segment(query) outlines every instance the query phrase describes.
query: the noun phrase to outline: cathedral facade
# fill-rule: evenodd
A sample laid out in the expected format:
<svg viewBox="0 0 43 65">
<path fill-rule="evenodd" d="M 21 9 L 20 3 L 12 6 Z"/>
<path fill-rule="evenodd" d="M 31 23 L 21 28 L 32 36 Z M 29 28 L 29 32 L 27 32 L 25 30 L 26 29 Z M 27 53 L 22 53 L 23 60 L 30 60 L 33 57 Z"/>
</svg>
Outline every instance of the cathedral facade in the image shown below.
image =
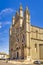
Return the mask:
<svg viewBox="0 0 43 65">
<path fill-rule="evenodd" d="M 9 50 L 10 58 L 19 59 L 28 59 L 30 57 L 33 59 L 41 59 L 42 61 L 43 57 L 43 28 L 38 27 L 31 25 L 30 20 L 30 13 L 28 9 L 28 8 L 27 6 L 24 12 L 23 11 L 22 5 L 21 7 L 20 5 L 19 12 L 17 11 L 15 16 L 13 16 L 12 20 L 12 24 L 10 28 L 10 32 L 9 45 Z"/>
</svg>

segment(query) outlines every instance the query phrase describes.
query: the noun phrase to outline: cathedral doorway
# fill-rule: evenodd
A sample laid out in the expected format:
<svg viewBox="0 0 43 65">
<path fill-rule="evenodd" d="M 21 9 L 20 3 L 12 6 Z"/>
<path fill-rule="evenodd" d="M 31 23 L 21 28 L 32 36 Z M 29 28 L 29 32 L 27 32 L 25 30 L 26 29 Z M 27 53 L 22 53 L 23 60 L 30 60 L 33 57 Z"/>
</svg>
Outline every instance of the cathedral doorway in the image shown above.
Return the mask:
<svg viewBox="0 0 43 65">
<path fill-rule="evenodd" d="M 19 59 L 19 52 L 17 52 L 17 59 Z"/>
</svg>

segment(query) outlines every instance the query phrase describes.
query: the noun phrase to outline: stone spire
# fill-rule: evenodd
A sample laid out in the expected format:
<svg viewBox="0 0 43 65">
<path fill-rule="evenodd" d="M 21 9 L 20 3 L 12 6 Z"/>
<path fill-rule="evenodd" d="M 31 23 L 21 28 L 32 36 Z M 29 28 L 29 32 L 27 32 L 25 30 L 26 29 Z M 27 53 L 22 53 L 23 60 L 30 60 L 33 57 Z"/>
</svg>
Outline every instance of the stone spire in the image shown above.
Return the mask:
<svg viewBox="0 0 43 65">
<path fill-rule="evenodd" d="M 17 11 L 16 10 L 16 15 L 19 16 L 19 12 Z"/>
<path fill-rule="evenodd" d="M 23 9 L 21 3 L 20 6 L 20 10 L 22 10 Z"/>
<path fill-rule="evenodd" d="M 28 7 L 26 5 L 26 9 L 28 12 Z"/>
<path fill-rule="evenodd" d="M 23 19 L 23 9 L 21 4 L 20 6 L 19 14 L 20 18 L 20 27 L 22 27 Z"/>
<path fill-rule="evenodd" d="M 30 14 L 28 7 L 26 5 L 26 9 L 25 11 L 29 16 Z"/>
<path fill-rule="evenodd" d="M 21 4 L 20 7 L 19 11 L 20 17 L 23 17 L 23 9 Z"/>
<path fill-rule="evenodd" d="M 12 21 L 13 26 L 15 22 L 15 16 L 13 16 Z"/>
<path fill-rule="evenodd" d="M 30 22 L 30 15 L 27 5 L 24 13 L 24 17 L 27 22 Z"/>
</svg>

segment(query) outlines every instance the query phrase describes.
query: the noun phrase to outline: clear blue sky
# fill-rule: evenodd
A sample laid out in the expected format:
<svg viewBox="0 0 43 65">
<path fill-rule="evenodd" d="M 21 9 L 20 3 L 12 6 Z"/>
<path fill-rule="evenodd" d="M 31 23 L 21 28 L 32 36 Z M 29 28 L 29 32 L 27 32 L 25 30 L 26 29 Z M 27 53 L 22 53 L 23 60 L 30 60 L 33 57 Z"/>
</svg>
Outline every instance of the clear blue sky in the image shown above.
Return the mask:
<svg viewBox="0 0 43 65">
<path fill-rule="evenodd" d="M 21 3 L 23 7 L 23 9 L 24 11 L 27 5 L 28 7 L 30 12 L 31 20 L 31 24 L 37 26 L 42 27 L 43 29 L 43 0 L 0 0 L 0 52 L 4 52 L 8 53 L 9 49 L 9 30 L 12 20 L 12 16 L 15 15 L 16 11 L 19 10 L 20 4 Z"/>
</svg>

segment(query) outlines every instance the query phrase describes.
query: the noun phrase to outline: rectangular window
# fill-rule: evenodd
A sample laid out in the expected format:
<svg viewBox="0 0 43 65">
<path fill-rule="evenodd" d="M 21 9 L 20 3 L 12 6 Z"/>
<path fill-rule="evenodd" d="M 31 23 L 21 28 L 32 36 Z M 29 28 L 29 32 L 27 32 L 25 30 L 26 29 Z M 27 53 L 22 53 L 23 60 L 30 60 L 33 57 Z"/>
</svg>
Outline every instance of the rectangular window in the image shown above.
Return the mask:
<svg viewBox="0 0 43 65">
<path fill-rule="evenodd" d="M 35 52 L 37 52 L 37 44 L 35 44 Z"/>
<path fill-rule="evenodd" d="M 36 29 L 36 40 L 38 37 L 38 31 Z"/>
</svg>

